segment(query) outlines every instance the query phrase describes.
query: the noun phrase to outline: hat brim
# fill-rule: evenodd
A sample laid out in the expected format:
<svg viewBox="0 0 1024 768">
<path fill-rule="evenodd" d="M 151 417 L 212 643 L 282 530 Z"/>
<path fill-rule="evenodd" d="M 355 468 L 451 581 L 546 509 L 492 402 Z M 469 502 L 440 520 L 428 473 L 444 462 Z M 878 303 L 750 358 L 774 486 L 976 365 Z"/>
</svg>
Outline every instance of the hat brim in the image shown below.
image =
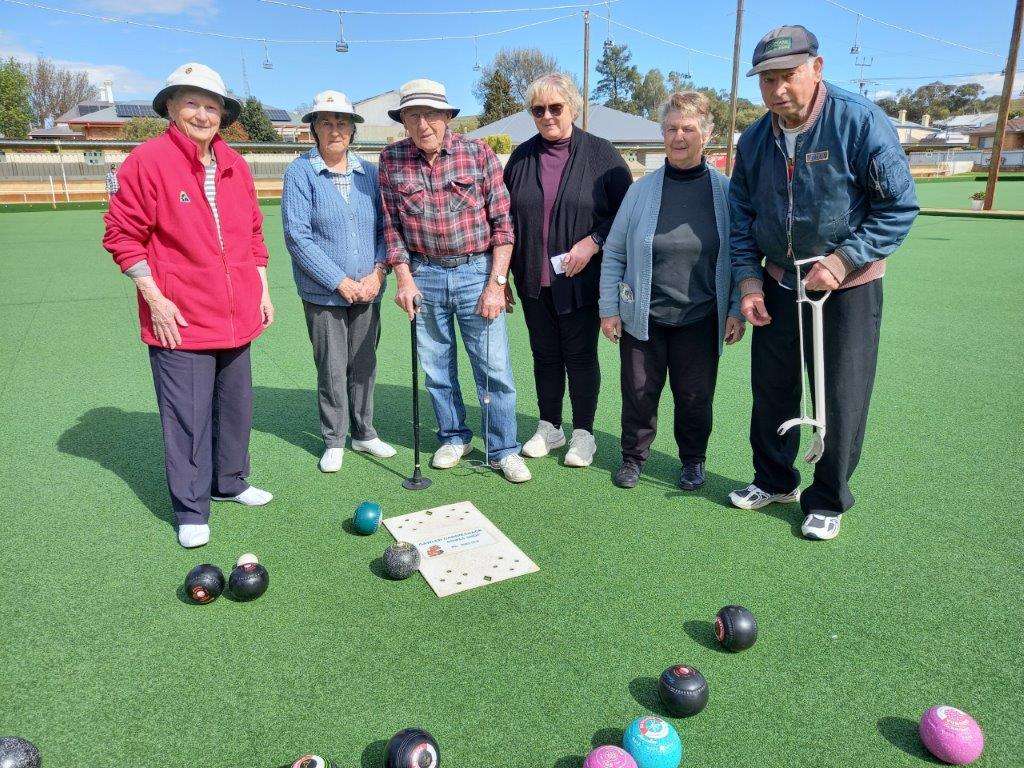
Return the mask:
<svg viewBox="0 0 1024 768">
<path fill-rule="evenodd" d="M 459 113 L 461 109 L 456 108 L 445 102 L 428 99 L 414 99 L 403 105 L 398 109 L 388 110 L 388 115 L 396 122 L 401 123 L 401 110 L 417 106 L 425 106 L 444 111 L 450 112 L 452 118 L 456 117 Z"/>
<path fill-rule="evenodd" d="M 220 128 L 226 128 L 238 119 L 241 109 L 241 104 L 237 99 L 212 92 L 197 86 L 187 85 L 172 85 L 164 88 L 156 94 L 152 102 L 152 108 L 162 118 L 169 119 L 167 108 L 167 102 L 179 88 L 188 88 L 212 95 L 223 100 L 226 114 L 222 118 Z"/>
<path fill-rule="evenodd" d="M 311 123 L 316 119 L 316 115 L 320 112 L 330 112 L 352 118 L 354 123 L 364 123 L 364 118 L 354 112 L 342 110 L 320 108 L 322 109 L 313 109 L 301 117 L 301 122 L 306 123 Z"/>
<path fill-rule="evenodd" d="M 786 56 L 774 57 L 763 61 L 756 65 L 747 72 L 745 76 L 749 77 L 762 72 L 772 70 L 782 70 L 795 68 L 805 63 L 816 56 L 809 53 L 799 53 Z"/>
</svg>

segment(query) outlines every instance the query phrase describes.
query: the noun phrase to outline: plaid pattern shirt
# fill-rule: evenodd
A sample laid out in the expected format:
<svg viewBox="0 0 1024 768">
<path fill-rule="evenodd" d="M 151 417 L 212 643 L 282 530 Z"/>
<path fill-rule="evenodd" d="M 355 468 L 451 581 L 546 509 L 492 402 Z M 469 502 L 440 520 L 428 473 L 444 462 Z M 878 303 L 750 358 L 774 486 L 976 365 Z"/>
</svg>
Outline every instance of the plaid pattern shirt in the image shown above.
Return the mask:
<svg viewBox="0 0 1024 768">
<path fill-rule="evenodd" d="M 410 252 L 435 257 L 465 255 L 490 251 L 498 246 L 512 244 L 514 239 L 510 213 L 510 199 L 504 183 L 502 167 L 493 151 L 481 141 L 467 139 L 448 130 L 445 135 L 441 152 L 431 166 L 410 138 L 388 145 L 381 153 L 379 169 L 387 259 L 390 265 L 409 261 Z"/>
</svg>

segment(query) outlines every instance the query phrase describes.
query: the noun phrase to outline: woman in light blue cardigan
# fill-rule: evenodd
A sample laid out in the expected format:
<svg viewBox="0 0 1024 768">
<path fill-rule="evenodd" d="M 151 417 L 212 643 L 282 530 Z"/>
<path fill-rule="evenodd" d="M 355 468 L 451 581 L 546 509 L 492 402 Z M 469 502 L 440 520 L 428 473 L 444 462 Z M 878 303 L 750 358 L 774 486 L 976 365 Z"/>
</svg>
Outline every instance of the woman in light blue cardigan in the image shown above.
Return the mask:
<svg viewBox="0 0 1024 768">
<path fill-rule="evenodd" d="M 638 181 L 628 190 L 606 241 L 600 279 L 599 311 L 604 335 L 620 346 L 622 401 L 622 463 L 612 481 L 621 488 L 635 487 L 656 435 L 658 402 L 667 376 L 674 398 L 674 431 L 681 463 L 679 488 L 694 491 L 705 483 L 706 451 L 712 427 L 712 404 L 722 343 L 736 343 L 744 332 L 737 291 L 732 284 L 729 242 L 728 179 L 706 163 L 702 151 L 714 128 L 707 97 L 694 91 L 674 93 L 661 109 L 666 165 Z"/>
<path fill-rule="evenodd" d="M 396 450 L 378 437 L 373 425 L 373 395 L 376 372 L 376 349 L 380 335 L 380 301 L 385 285 L 386 268 L 377 168 L 349 149 L 358 123 L 363 121 L 344 94 L 333 90 L 318 93 L 313 106 L 301 120 L 310 123 L 316 147 L 292 161 L 285 173 L 282 201 L 282 216 L 285 242 L 292 259 L 293 273 L 304 310 L 318 376 L 318 406 L 325 451 L 318 465 L 323 472 L 336 472 L 342 467 L 345 439 L 351 427 L 352 449 L 388 459 Z"/>
</svg>

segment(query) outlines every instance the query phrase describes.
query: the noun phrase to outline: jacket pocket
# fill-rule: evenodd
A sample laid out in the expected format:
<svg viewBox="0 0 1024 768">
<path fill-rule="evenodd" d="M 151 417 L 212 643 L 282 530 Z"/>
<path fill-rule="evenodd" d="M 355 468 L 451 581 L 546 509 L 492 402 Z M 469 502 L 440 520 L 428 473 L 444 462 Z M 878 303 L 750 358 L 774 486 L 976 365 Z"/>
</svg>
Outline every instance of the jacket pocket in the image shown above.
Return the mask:
<svg viewBox="0 0 1024 768">
<path fill-rule="evenodd" d="M 482 208 L 484 203 L 483 196 L 477 185 L 475 178 L 467 176 L 456 176 L 448 184 L 450 211 L 455 212 L 467 209 L 476 210 Z"/>
<path fill-rule="evenodd" d="M 873 198 L 880 201 L 894 200 L 902 195 L 912 182 L 904 152 L 901 147 L 890 147 L 878 153 L 871 161 L 869 173 L 871 180 L 871 193 Z"/>
<path fill-rule="evenodd" d="M 401 213 L 412 216 L 418 216 L 423 214 L 425 202 L 425 188 L 420 185 L 406 184 L 398 187 L 397 191 L 399 196 L 399 205 Z"/>
</svg>

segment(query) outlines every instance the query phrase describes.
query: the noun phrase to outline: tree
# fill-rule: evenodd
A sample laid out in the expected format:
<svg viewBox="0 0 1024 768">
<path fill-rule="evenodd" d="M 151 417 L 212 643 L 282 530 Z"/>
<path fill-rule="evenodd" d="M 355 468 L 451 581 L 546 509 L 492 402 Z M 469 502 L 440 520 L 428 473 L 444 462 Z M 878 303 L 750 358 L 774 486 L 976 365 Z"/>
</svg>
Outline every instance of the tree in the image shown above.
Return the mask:
<svg viewBox="0 0 1024 768">
<path fill-rule="evenodd" d="M 232 142 L 246 142 L 250 141 L 249 135 L 240 121 L 237 120 L 226 128 L 221 128 L 219 132 L 221 136 L 225 141 Z"/>
<path fill-rule="evenodd" d="M 660 107 L 667 99 L 669 95 L 662 73 L 657 69 L 651 69 L 647 73 L 640 84 L 635 88 L 633 96 L 633 112 L 650 120 L 658 120 L 658 111 Z"/>
<path fill-rule="evenodd" d="M 668 83 L 671 93 L 694 89 L 694 82 L 689 74 L 683 74 L 676 71 L 670 71 L 668 77 Z"/>
<path fill-rule="evenodd" d="M 938 81 L 921 86 L 915 90 L 901 89 L 896 94 L 877 99 L 876 103 L 890 116 L 897 117 L 902 110 L 906 110 L 907 121 L 921 122 L 926 114 L 934 120 L 941 120 L 953 116 L 996 110 L 1000 100 L 1000 96 L 983 97 L 984 87 L 979 83 L 947 84 Z"/>
<path fill-rule="evenodd" d="M 511 97 L 520 105 L 525 104 L 527 91 L 530 84 L 540 76 L 559 71 L 557 60 L 536 48 L 503 48 L 496 55 L 493 61 L 482 69 L 480 78 L 474 87 L 474 95 L 483 103 L 487 94 L 487 85 L 498 71 L 508 80 Z"/>
<path fill-rule="evenodd" d="M 628 112 L 632 111 L 634 92 L 641 82 L 639 72 L 636 66 L 631 64 L 631 55 L 627 44 L 615 45 L 610 39 L 605 41 L 602 56 L 596 67 L 596 71 L 601 77 L 594 90 L 594 98 L 605 97 L 605 105 L 611 108 Z"/>
<path fill-rule="evenodd" d="M 495 70 L 483 85 L 483 112 L 481 116 L 481 122 L 485 125 L 518 112 L 523 108 L 521 103 L 514 99 L 511 92 L 511 85 L 508 79 L 501 70 Z"/>
<path fill-rule="evenodd" d="M 167 129 L 168 121 L 164 119 L 155 117 L 136 117 L 129 120 L 122 126 L 122 135 L 125 140 L 132 141 L 143 141 L 163 134 Z"/>
<path fill-rule="evenodd" d="M 97 88 L 90 83 L 86 72 L 64 68 L 47 59 L 39 58 L 25 65 L 25 71 L 29 81 L 32 109 L 36 120 L 39 124 L 44 125 L 70 110 L 80 103 L 97 97 L 98 93 Z"/>
<path fill-rule="evenodd" d="M 32 119 L 32 109 L 30 99 L 29 81 L 19 63 L 12 57 L 0 66 L 0 136 L 18 139 L 27 138 Z"/>
<path fill-rule="evenodd" d="M 251 141 L 258 142 L 280 142 L 281 138 L 266 115 L 261 102 L 253 97 L 249 97 L 244 103 L 239 118 L 239 122 L 249 136 Z"/>
</svg>

